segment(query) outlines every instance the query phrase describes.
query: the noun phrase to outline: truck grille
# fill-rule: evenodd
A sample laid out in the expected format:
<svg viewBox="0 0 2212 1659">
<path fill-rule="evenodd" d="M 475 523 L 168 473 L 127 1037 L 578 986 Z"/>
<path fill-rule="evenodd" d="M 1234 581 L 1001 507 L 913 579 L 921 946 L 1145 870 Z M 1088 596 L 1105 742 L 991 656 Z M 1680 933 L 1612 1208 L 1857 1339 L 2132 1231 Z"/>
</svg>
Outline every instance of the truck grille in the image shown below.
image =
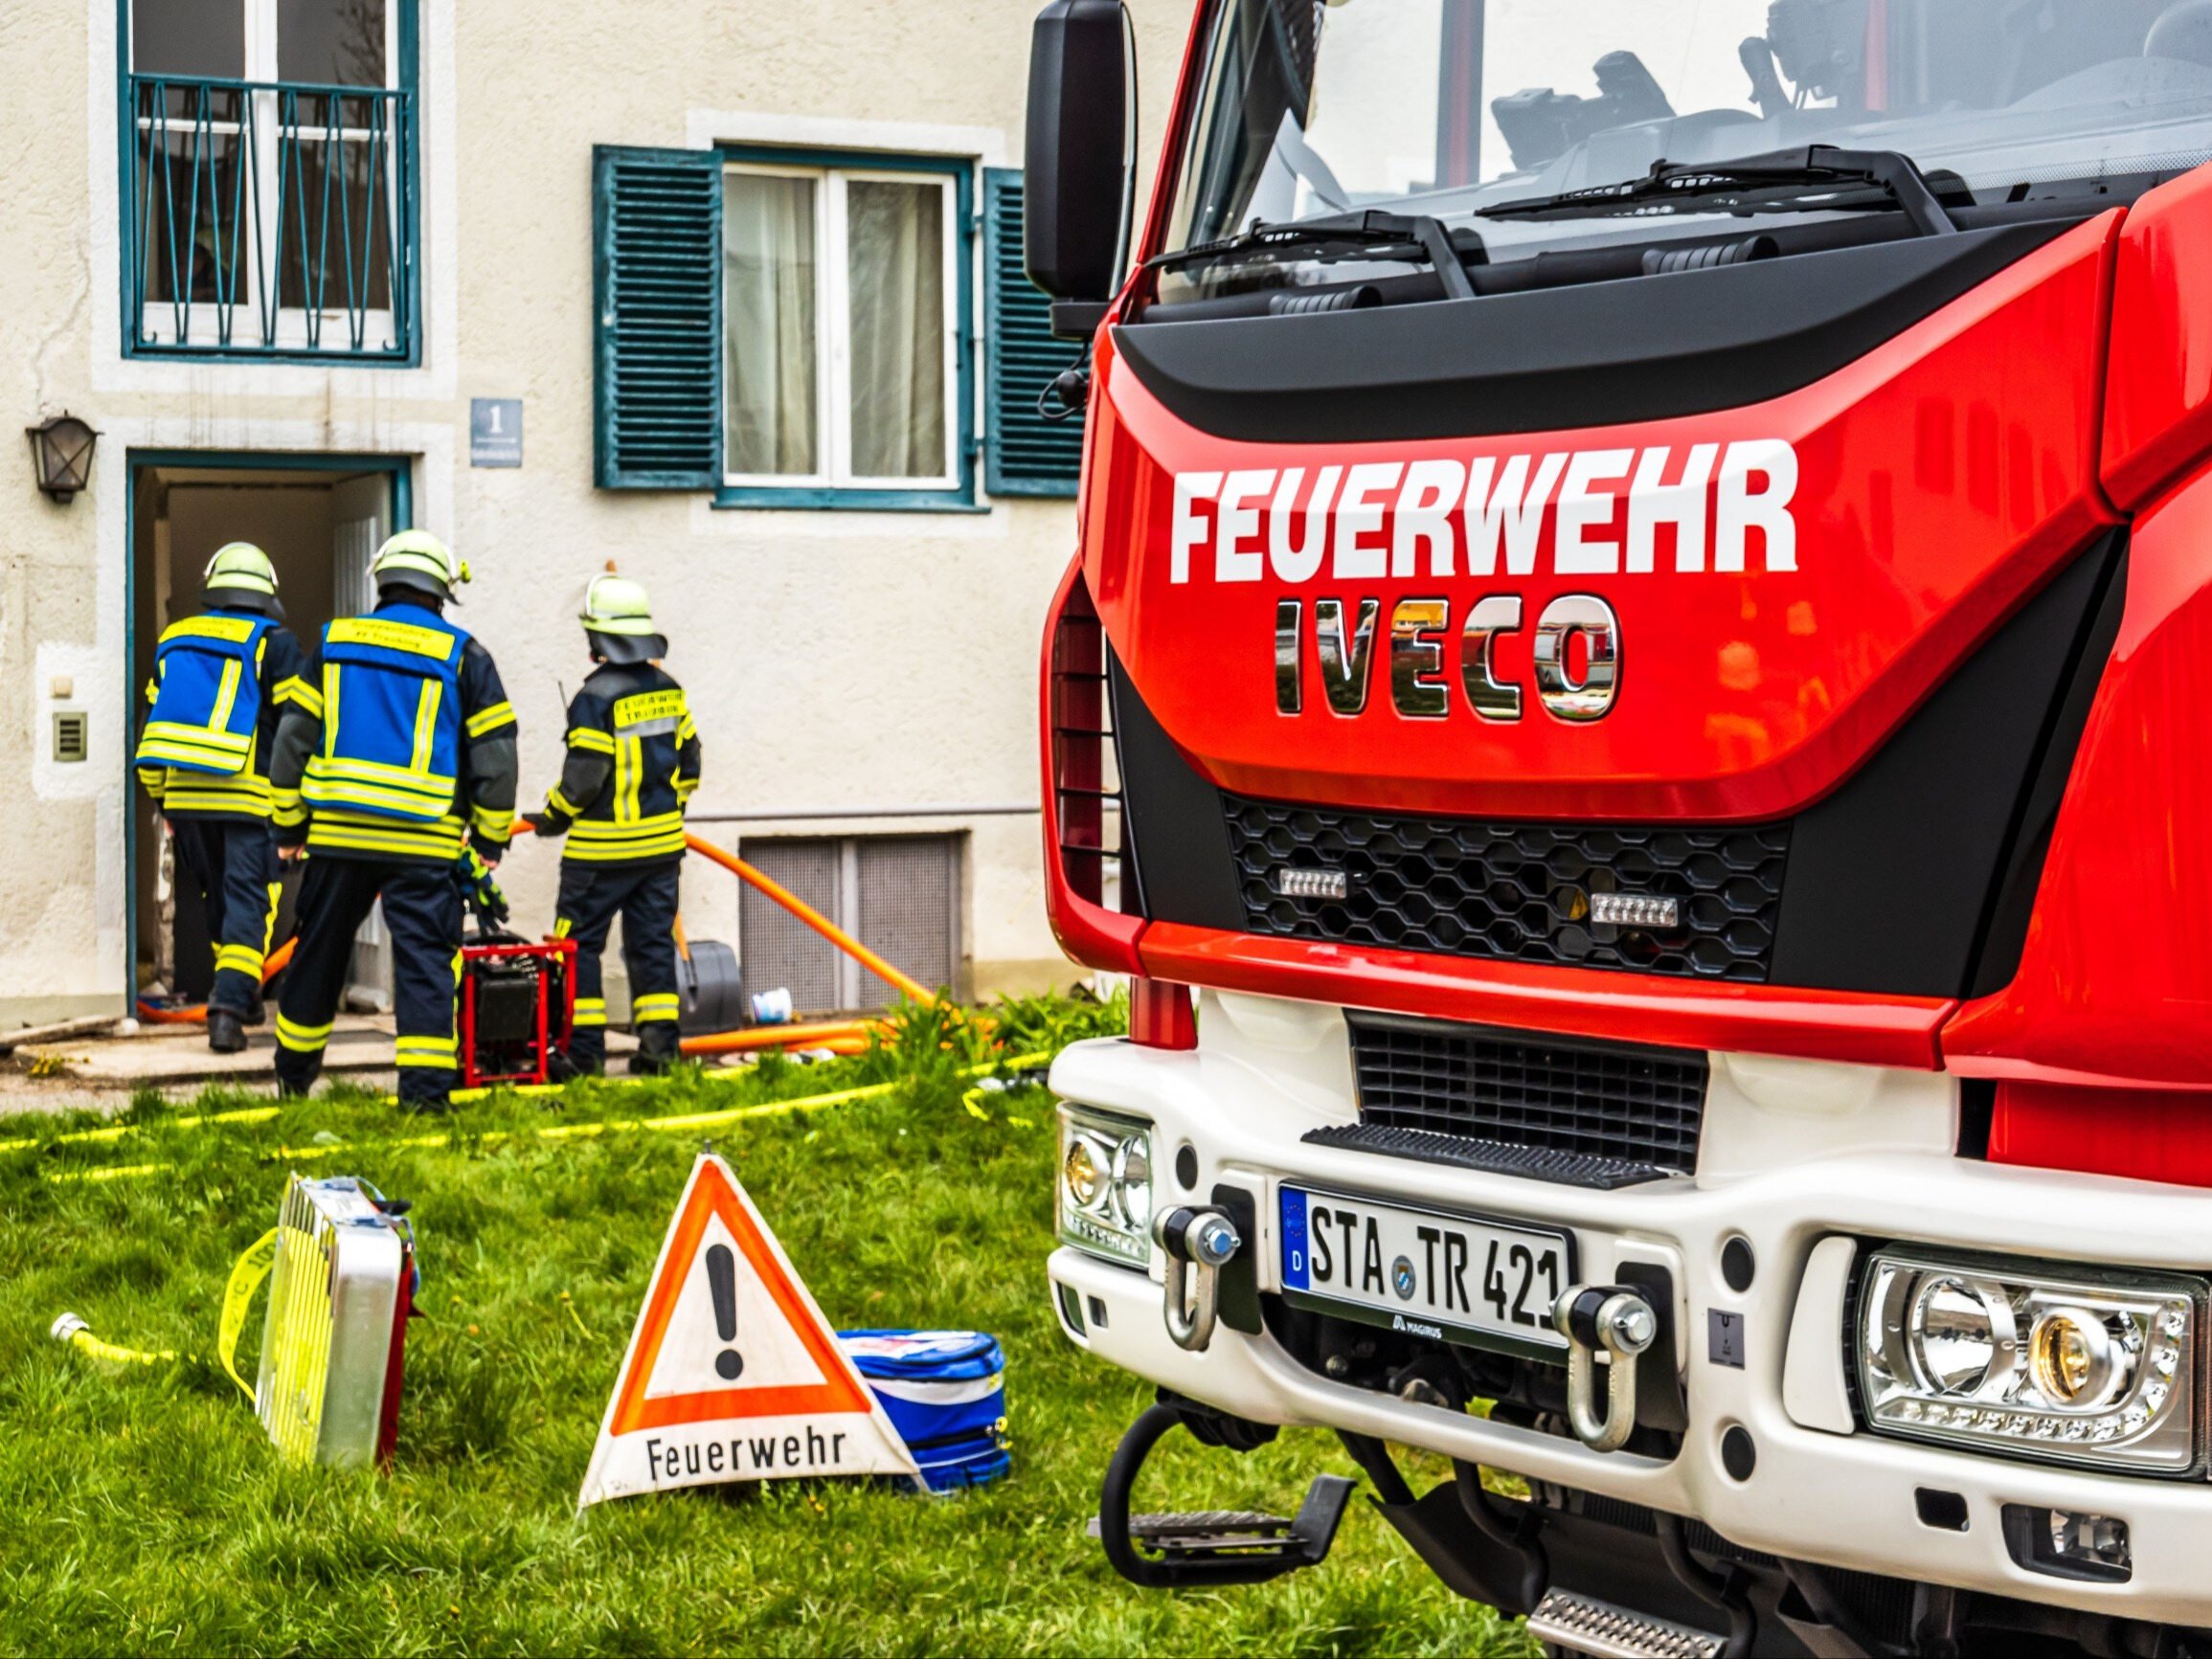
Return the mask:
<svg viewBox="0 0 2212 1659">
<path fill-rule="evenodd" d="M 1769 976 L 1790 841 L 1788 824 L 1709 829 L 1493 823 L 1464 819 L 1393 816 L 1270 802 L 1224 794 L 1227 826 L 1248 929 L 1256 933 L 1436 953 L 1760 983 Z"/>
<path fill-rule="evenodd" d="M 1694 1173 L 1709 1066 L 1704 1052 L 1563 1039 L 1388 1015 L 1353 1014 L 1349 1020 L 1362 1124 L 1645 1165 L 1656 1173 Z"/>
</svg>

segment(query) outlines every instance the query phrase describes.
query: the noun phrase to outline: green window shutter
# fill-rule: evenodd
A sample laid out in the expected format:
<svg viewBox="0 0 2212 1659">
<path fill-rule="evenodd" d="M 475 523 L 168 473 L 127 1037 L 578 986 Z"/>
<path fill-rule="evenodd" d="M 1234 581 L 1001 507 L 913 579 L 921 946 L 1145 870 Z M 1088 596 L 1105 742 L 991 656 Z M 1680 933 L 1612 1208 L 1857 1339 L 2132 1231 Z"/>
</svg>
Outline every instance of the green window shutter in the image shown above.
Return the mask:
<svg viewBox="0 0 2212 1659">
<path fill-rule="evenodd" d="M 1084 422 L 1078 415 L 1051 423 L 1038 414 L 1039 398 L 1056 376 L 1079 361 L 1082 347 L 1050 335 L 1049 298 L 1028 281 L 1024 266 L 1023 175 L 1019 169 L 984 169 L 986 345 L 986 488 L 996 496 L 1074 497 L 1081 460 Z"/>
<path fill-rule="evenodd" d="M 706 489 L 722 481 L 722 167 L 713 150 L 668 150 L 600 146 L 594 148 L 595 282 L 595 482 L 604 488 Z"/>
</svg>

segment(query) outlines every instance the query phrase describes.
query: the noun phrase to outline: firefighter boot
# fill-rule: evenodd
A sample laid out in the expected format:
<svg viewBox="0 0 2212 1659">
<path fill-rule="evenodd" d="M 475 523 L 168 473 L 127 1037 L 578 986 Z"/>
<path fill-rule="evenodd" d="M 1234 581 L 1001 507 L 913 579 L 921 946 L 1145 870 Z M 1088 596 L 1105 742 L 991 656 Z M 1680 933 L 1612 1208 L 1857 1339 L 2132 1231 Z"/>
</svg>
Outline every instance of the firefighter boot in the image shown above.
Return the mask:
<svg viewBox="0 0 2212 1659">
<path fill-rule="evenodd" d="M 662 1075 L 671 1070 L 680 1059 L 677 1024 L 671 1020 L 656 1020 L 637 1027 L 638 1048 L 629 1061 L 629 1073 L 633 1076 Z"/>
<path fill-rule="evenodd" d="M 208 1042 L 212 1051 L 221 1054 L 233 1054 L 244 1051 L 248 1045 L 239 1014 L 224 1008 L 210 1007 L 207 1016 Z"/>
</svg>

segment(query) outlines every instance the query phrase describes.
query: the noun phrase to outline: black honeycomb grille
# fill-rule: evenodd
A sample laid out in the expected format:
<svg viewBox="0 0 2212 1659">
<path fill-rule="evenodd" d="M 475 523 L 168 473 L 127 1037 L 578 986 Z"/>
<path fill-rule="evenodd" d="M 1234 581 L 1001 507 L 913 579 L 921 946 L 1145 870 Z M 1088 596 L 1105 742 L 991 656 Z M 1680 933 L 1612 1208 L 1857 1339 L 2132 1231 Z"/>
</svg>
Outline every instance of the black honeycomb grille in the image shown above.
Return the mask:
<svg viewBox="0 0 2212 1659">
<path fill-rule="evenodd" d="M 1659 1171 L 1694 1174 L 1710 1065 L 1704 1052 L 1561 1039 L 1396 1016 L 1356 1014 L 1350 1021 L 1361 1123 L 1648 1165 Z"/>
<path fill-rule="evenodd" d="M 1759 983 L 1769 976 L 1790 841 L 1788 824 L 1709 829 L 1492 823 L 1465 819 L 1390 816 L 1222 796 L 1247 928 L 1262 934 L 1448 954 Z M 1679 926 L 1657 931 L 1590 923 L 1589 897 L 1594 891 L 1674 898 L 1681 906 Z M 1285 896 L 1279 889 L 1282 871 L 1342 872 L 1345 887 L 1342 899 Z"/>
</svg>

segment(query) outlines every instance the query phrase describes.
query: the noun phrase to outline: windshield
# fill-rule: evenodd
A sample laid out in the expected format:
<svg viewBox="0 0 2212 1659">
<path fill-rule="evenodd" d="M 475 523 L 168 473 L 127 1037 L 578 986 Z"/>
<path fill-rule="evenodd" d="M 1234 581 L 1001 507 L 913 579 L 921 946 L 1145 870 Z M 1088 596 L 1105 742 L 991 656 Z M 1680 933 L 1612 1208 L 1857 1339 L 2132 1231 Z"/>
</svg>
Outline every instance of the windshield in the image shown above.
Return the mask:
<svg viewBox="0 0 2212 1659">
<path fill-rule="evenodd" d="M 1483 208 L 1636 178 L 1658 162 L 1706 163 L 1815 144 L 1905 152 L 1926 172 L 1950 171 L 1983 203 L 2074 191 L 2107 179 L 2178 172 L 2212 157 L 2212 0 L 1214 0 L 1200 94 L 1163 253 L 1274 224 L 1375 207 L 1477 228 L 1493 259 L 1614 234 L 1597 223 L 1479 218 Z"/>
</svg>

